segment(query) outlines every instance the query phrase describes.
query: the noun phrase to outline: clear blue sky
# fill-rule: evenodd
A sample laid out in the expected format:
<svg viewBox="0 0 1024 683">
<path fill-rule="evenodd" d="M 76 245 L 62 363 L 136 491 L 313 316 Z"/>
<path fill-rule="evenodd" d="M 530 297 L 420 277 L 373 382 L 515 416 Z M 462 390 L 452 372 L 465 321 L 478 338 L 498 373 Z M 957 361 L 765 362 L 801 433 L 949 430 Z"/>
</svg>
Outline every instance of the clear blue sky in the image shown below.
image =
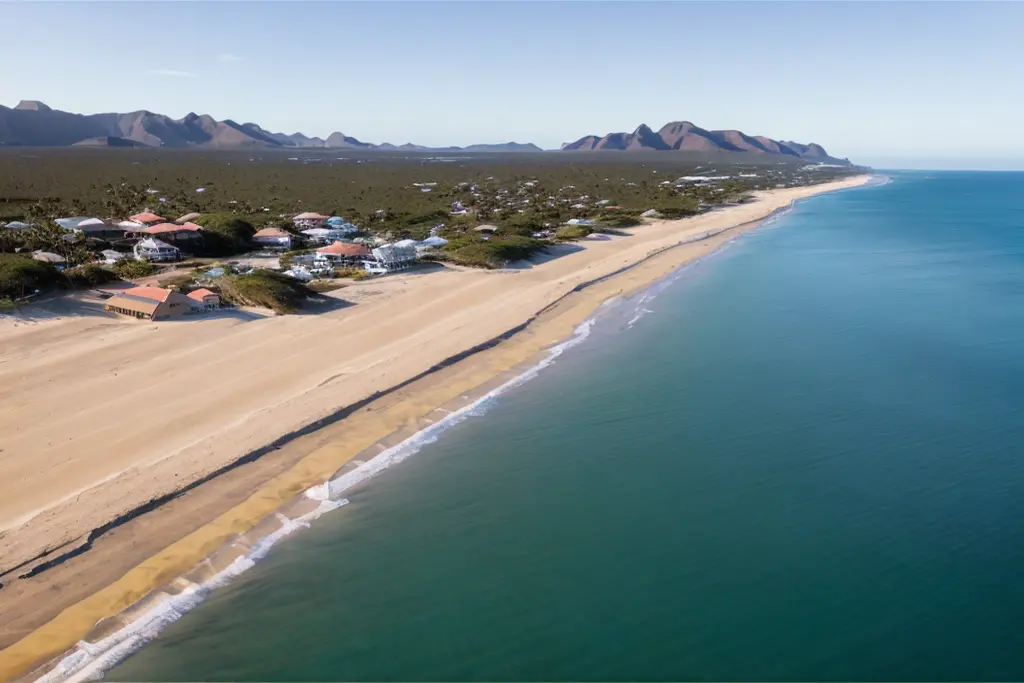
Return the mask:
<svg viewBox="0 0 1024 683">
<path fill-rule="evenodd" d="M 39 99 L 56 108 L 85 113 L 146 109 L 180 117 L 191 111 L 260 124 L 270 130 L 324 136 L 338 130 L 366 141 L 436 145 L 517 140 L 552 147 L 579 137 L 686 119 L 708 128 L 738 128 L 748 133 L 822 144 L 833 154 L 882 167 L 1024 167 L 1024 4 L 1013 2 L 447 2 L 308 3 L 283 1 L 252 3 L 0 3 L 0 24 L 8 28 L 0 47 L 0 103 L 11 106 L 21 99 Z"/>
</svg>

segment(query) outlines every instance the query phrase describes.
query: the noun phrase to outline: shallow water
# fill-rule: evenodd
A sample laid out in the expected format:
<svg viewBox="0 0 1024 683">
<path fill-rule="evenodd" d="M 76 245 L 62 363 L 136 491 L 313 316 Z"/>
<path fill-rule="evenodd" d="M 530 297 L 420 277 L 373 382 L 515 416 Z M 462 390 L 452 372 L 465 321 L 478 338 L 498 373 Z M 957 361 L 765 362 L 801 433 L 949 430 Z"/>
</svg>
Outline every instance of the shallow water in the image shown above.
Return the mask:
<svg viewBox="0 0 1024 683">
<path fill-rule="evenodd" d="M 1024 678 L 1024 590 L 1016 579 L 1024 550 L 1024 174 L 897 174 L 891 184 L 818 197 L 680 274 L 672 284 L 625 303 L 597 322 L 590 336 L 531 381 L 494 400 L 486 415 L 461 422 L 416 455 L 349 494 L 350 504 L 315 521 L 107 675 L 114 680 L 737 680 L 878 679 L 1007 680 Z"/>
</svg>

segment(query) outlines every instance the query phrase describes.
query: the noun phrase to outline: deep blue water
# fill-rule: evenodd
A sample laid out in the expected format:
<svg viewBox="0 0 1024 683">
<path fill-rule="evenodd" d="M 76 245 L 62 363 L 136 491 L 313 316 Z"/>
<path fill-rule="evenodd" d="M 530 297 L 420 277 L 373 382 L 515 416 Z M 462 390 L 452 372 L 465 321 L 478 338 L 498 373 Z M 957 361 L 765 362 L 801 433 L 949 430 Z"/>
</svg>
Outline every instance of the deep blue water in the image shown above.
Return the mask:
<svg viewBox="0 0 1024 683">
<path fill-rule="evenodd" d="M 891 184 L 819 197 L 682 273 L 650 303 L 624 306 L 598 323 L 593 335 L 540 375 L 351 496 L 351 504 L 281 544 L 262 563 L 189 614 L 109 675 L 122 680 L 1024 680 L 1024 407 L 1024 173 L 921 173 L 895 175 Z M 652 311 L 628 327 L 635 309 Z"/>
</svg>

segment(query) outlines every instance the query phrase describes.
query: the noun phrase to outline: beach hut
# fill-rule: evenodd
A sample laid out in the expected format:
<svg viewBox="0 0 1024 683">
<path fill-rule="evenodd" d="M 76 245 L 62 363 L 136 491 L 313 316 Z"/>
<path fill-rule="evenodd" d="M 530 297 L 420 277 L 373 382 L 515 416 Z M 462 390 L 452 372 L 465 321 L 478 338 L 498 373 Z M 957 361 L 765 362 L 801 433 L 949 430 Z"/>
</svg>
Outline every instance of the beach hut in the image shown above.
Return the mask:
<svg viewBox="0 0 1024 683">
<path fill-rule="evenodd" d="M 137 260 L 144 260 L 161 262 L 176 261 L 181 259 L 181 253 L 179 249 L 156 238 L 149 237 L 135 244 L 133 248 L 133 254 Z"/>
<path fill-rule="evenodd" d="M 171 318 L 182 315 L 191 310 L 191 301 L 188 297 L 172 290 L 156 287 L 140 286 L 121 291 L 106 301 L 103 309 L 109 312 L 141 319 L 157 320 Z"/>
<path fill-rule="evenodd" d="M 290 248 L 294 237 L 289 233 L 279 228 L 271 227 L 267 227 L 256 232 L 252 238 L 253 242 L 265 247 Z"/>
<path fill-rule="evenodd" d="M 192 310 L 195 312 L 201 312 L 213 310 L 220 306 L 220 298 L 218 294 L 206 288 L 201 288 L 191 291 L 186 295 L 191 301 Z"/>
<path fill-rule="evenodd" d="M 317 252 L 318 257 L 334 262 L 351 262 L 358 261 L 372 255 L 371 250 L 360 244 L 337 241 L 327 246 L 318 249 Z"/>
</svg>

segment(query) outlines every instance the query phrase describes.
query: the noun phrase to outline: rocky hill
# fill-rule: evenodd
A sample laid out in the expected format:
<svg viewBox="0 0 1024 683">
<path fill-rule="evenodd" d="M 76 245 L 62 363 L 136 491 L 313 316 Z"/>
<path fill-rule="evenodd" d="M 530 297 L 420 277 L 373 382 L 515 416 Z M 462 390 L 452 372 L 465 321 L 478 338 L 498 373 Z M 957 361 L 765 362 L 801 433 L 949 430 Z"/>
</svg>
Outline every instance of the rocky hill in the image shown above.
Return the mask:
<svg viewBox="0 0 1024 683">
<path fill-rule="evenodd" d="M 641 125 L 632 133 L 611 133 L 602 137 L 590 135 L 562 146 L 562 151 L 589 151 L 606 150 L 629 151 L 686 151 L 710 153 L 727 152 L 794 157 L 817 161 L 840 161 L 829 156 L 823 147 L 815 143 L 805 144 L 775 140 L 762 136 L 751 136 L 737 130 L 710 130 L 701 128 L 688 121 L 666 123 L 657 133 L 646 125 Z"/>
</svg>

